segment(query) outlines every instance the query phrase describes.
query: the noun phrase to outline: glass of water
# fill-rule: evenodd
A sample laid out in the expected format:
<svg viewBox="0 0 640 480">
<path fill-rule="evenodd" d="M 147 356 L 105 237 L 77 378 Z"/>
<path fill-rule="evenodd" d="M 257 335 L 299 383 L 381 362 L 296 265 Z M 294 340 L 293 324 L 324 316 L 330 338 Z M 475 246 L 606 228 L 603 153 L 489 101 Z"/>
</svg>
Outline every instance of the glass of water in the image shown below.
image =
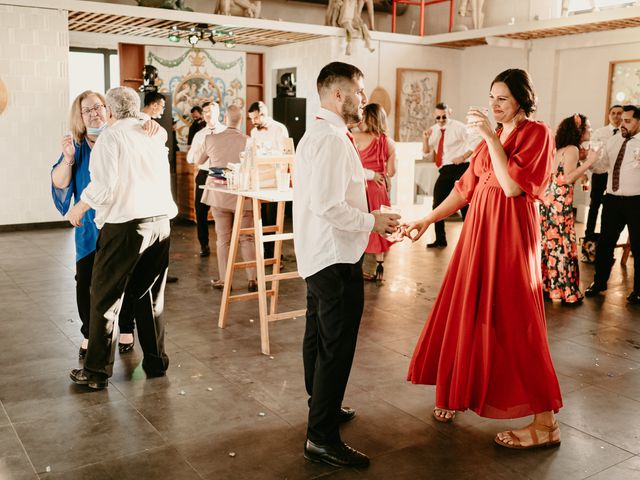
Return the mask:
<svg viewBox="0 0 640 480">
<path fill-rule="evenodd" d="M 467 124 L 466 125 L 466 129 L 468 134 L 472 134 L 477 133 L 476 126 L 478 124 L 477 117 L 468 112 L 474 111 L 478 111 L 487 116 L 490 110 L 486 107 L 476 106 L 469 106 L 466 120 Z"/>
</svg>

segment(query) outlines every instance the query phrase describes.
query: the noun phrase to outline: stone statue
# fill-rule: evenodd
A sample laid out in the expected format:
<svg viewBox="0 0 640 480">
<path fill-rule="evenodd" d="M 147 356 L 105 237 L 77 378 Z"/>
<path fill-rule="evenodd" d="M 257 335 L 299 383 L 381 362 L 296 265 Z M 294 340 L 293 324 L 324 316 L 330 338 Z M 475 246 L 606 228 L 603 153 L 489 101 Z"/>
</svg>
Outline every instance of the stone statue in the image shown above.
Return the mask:
<svg viewBox="0 0 640 480">
<path fill-rule="evenodd" d="M 214 13 L 225 15 L 242 16 L 252 18 L 259 18 L 261 11 L 261 1 L 257 0 L 218 0 Z"/>
<path fill-rule="evenodd" d="M 137 0 L 138 6 L 157 8 L 161 8 L 177 10 L 189 11 L 193 11 L 192 9 L 184 5 L 184 0 Z"/>
<path fill-rule="evenodd" d="M 460 16 L 472 16 L 473 25 L 475 29 L 481 29 L 483 26 L 484 16 L 483 9 L 485 0 L 461 0 L 459 10 L 458 12 Z"/>
<path fill-rule="evenodd" d="M 340 27 L 345 29 L 347 46 L 345 52 L 346 56 L 351 54 L 351 40 L 355 37 L 362 37 L 367 48 L 372 52 L 375 50 L 371 45 L 371 40 L 368 29 L 361 17 L 361 13 L 364 6 L 365 1 L 373 1 L 371 0 L 329 0 L 326 16 L 326 21 L 327 25 Z M 372 8 L 369 15 L 372 16 Z"/>
</svg>

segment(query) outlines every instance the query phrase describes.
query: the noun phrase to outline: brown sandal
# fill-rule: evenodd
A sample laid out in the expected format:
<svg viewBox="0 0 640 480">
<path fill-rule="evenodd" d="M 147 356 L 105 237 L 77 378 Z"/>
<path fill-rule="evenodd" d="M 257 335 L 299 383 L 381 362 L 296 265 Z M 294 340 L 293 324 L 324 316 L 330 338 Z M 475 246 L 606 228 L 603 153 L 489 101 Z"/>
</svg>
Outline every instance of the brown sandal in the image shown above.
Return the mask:
<svg viewBox="0 0 640 480">
<path fill-rule="evenodd" d="M 519 438 L 515 435 L 513 431 L 508 431 L 504 432 L 514 441 L 514 444 L 510 444 L 500 439 L 497 434 L 494 442 L 501 446 L 512 449 L 527 449 L 551 447 L 555 447 L 559 446 L 561 442 L 560 435 L 560 429 L 556 420 L 552 426 L 549 426 L 536 423 L 535 422 L 526 427 L 529 430 L 533 444 L 526 446 L 522 446 Z M 537 432 L 548 432 L 548 440 L 544 442 L 540 442 L 538 437 Z"/>
<path fill-rule="evenodd" d="M 432 414 L 434 418 L 438 421 L 442 423 L 452 423 L 455 418 L 456 413 L 455 410 L 448 410 L 443 408 L 435 407 Z M 439 417 L 438 412 L 443 413 L 444 415 L 444 416 L 440 416 Z M 450 414 L 452 416 L 448 417 L 445 415 Z"/>
</svg>

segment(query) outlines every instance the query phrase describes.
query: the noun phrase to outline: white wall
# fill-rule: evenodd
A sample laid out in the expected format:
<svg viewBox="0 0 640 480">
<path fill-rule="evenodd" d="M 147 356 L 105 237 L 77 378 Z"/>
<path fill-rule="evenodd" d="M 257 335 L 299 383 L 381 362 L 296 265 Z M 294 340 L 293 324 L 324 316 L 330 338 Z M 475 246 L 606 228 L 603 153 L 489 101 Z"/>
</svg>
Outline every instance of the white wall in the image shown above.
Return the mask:
<svg viewBox="0 0 640 480">
<path fill-rule="evenodd" d="M 455 108 L 461 105 L 458 98 L 460 79 L 460 62 L 462 51 L 451 49 L 373 42 L 375 49 L 373 53 L 368 51 L 361 40 L 353 40 L 352 56 L 344 55 L 345 40 L 341 38 L 325 38 L 290 45 L 286 45 L 272 48 L 266 56 L 265 75 L 268 81 L 265 92 L 273 92 L 274 73 L 276 69 L 297 67 L 297 97 L 307 98 L 307 124 L 313 119 L 319 106 L 315 83 L 318 74 L 322 66 L 333 61 L 340 61 L 352 63 L 362 70 L 365 76 L 364 82 L 368 96 L 376 86 L 383 86 L 391 96 L 392 110 L 389 116 L 389 129 L 393 132 L 395 117 L 395 98 L 396 68 L 433 69 L 442 70 L 442 83 L 441 98 L 449 102 Z"/>
<path fill-rule="evenodd" d="M 9 105 L 0 118 L 0 150 L 2 157 L 2 174 L 0 178 L 0 190 L 3 200 L 0 204 L 0 225 L 43 222 L 63 220 L 52 204 L 49 172 L 60 153 L 60 140 L 66 128 L 66 118 L 68 110 L 68 40 L 66 12 L 7 6 L 0 6 L 0 76 L 9 90 Z"/>
</svg>

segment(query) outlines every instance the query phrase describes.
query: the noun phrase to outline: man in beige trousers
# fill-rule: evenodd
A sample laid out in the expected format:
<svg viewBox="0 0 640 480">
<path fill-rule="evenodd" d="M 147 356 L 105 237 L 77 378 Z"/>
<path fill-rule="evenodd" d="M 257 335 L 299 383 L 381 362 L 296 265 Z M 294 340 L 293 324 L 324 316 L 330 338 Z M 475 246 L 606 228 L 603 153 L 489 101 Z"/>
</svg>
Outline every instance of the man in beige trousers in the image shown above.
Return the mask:
<svg viewBox="0 0 640 480">
<path fill-rule="evenodd" d="M 240 131 L 243 115 L 242 109 L 232 104 L 227 110 L 225 117 L 226 130 L 205 136 L 204 151 L 196 162 L 201 164 L 209 160 L 211 167 L 226 167 L 227 163 L 238 163 L 240 155 L 245 149 L 249 137 Z M 216 191 L 204 190 L 201 202 L 211 206 L 215 224 L 217 257 L 219 274 L 219 279 L 213 282 L 214 288 L 223 289 L 226 271 L 237 197 L 234 195 Z M 250 235 L 240 235 L 240 252 L 244 261 L 255 261 L 255 250 L 254 237 Z M 241 228 L 251 228 L 253 224 L 252 212 L 250 203 L 245 202 L 245 207 L 242 213 Z M 246 269 L 248 281 L 248 291 L 253 292 L 257 291 L 256 268 Z M 212 185 L 210 177 L 205 184 Z"/>
</svg>

